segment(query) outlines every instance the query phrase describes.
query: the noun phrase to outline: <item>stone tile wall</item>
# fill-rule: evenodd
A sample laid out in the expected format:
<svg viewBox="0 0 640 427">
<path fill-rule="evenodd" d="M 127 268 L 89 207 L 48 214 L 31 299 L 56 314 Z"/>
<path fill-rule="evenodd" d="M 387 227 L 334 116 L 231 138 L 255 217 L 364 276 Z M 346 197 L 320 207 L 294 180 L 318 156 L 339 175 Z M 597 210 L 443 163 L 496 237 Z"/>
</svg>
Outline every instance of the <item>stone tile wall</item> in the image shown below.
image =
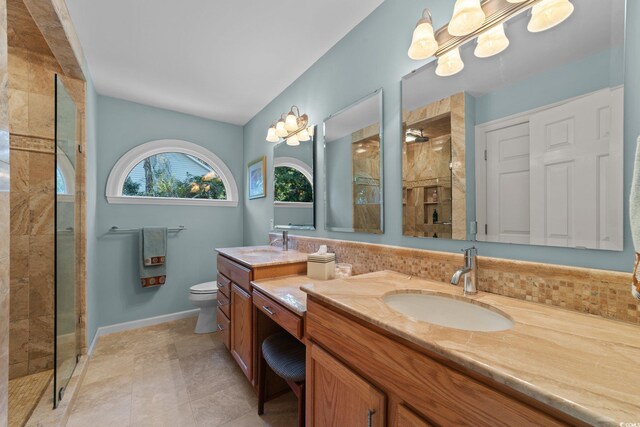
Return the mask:
<svg viewBox="0 0 640 427">
<path fill-rule="evenodd" d="M 636 324 L 640 324 L 640 304 L 630 295 L 631 273 L 601 270 L 483 257 L 479 257 L 479 290 L 533 302 L 540 303 Z M 463 255 L 457 254 L 358 242 L 298 236 L 290 236 L 291 248 L 307 253 L 316 252 L 321 244 L 328 245 L 329 252 L 336 252 L 337 262 L 345 262 L 353 265 L 353 274 L 360 274 L 383 270 L 389 270 L 448 283 L 454 271 L 463 266 Z M 276 238 L 277 234 L 271 234 L 270 239 Z"/>
<path fill-rule="evenodd" d="M 55 96 L 54 74 L 61 71 L 52 57 L 12 47 L 9 51 L 9 110 L 11 141 L 11 161 L 15 166 L 10 173 L 12 178 L 10 187 L 11 209 L 10 230 L 11 236 L 10 303 L 10 331 L 9 376 L 13 378 L 53 368 L 54 318 L 54 231 L 55 185 L 54 130 Z"/>
<path fill-rule="evenodd" d="M 8 48 L 7 35 L 6 0 L 0 0 L 0 427 L 5 427 L 8 423 L 8 372 L 9 350 L 9 282 L 10 238 L 9 222 L 10 214 L 10 176 L 9 129 L 7 105 L 8 96 L 7 91 L 8 74 L 7 65 L 7 52 Z"/>
</svg>

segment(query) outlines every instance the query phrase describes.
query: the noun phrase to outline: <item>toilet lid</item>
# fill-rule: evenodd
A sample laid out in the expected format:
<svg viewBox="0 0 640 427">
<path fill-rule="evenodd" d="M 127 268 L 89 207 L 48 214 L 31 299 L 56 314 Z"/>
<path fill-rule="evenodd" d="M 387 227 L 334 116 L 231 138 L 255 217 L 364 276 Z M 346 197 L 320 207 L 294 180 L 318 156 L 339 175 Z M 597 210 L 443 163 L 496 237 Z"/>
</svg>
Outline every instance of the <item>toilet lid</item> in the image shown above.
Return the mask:
<svg viewBox="0 0 640 427">
<path fill-rule="evenodd" d="M 190 287 L 190 292 L 194 294 L 207 294 L 216 293 L 217 291 L 217 284 L 216 280 L 211 282 L 207 282 L 195 285 Z"/>
</svg>

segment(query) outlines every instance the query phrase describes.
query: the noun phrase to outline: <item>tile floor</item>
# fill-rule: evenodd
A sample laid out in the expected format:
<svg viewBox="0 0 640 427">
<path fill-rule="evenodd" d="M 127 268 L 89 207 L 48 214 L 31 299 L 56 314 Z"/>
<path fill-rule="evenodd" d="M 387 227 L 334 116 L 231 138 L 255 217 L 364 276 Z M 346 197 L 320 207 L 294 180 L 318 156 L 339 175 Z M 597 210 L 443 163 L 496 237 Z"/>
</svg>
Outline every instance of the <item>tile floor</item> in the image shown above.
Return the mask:
<svg viewBox="0 0 640 427">
<path fill-rule="evenodd" d="M 22 427 L 29 418 L 39 401 L 52 378 L 53 370 L 50 370 L 10 380 L 8 388 L 9 394 L 8 421 L 8 427 Z"/>
<path fill-rule="evenodd" d="M 257 399 L 250 385 L 217 334 L 194 335 L 195 317 L 144 328 L 109 335 L 101 338 L 90 361 L 85 378 L 68 422 L 67 427 L 186 426 L 228 427 L 261 426 L 287 427 L 297 425 L 297 402 L 291 392 L 265 404 L 265 416 L 257 416 Z"/>
</svg>

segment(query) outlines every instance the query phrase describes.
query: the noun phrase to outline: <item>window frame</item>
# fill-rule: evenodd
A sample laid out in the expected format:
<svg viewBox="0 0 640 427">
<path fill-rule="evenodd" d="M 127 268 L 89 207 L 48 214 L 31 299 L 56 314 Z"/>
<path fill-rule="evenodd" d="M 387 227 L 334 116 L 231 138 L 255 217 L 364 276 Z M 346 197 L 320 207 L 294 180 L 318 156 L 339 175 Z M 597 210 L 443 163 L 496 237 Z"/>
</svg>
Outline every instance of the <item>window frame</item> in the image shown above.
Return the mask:
<svg viewBox="0 0 640 427">
<path fill-rule="evenodd" d="M 299 159 L 291 157 L 276 157 L 274 160 L 274 197 L 275 195 L 275 169 L 279 167 L 288 167 L 294 169 L 303 174 L 312 187 L 314 200 L 315 200 L 315 192 L 313 174 L 311 167 L 306 163 Z M 314 201 L 310 202 L 297 202 L 275 201 L 274 199 L 274 207 L 309 208 L 313 208 L 314 205 Z"/>
<path fill-rule="evenodd" d="M 212 152 L 201 146 L 184 140 L 168 139 L 150 141 L 137 146 L 125 153 L 114 165 L 108 177 L 106 188 L 106 198 L 109 204 L 165 205 L 217 206 L 228 207 L 237 207 L 239 200 L 238 187 L 231 171 L 221 159 Z M 212 167 L 219 176 L 225 187 L 227 199 L 204 199 L 134 196 L 123 195 L 124 182 L 134 167 L 148 157 L 165 153 L 180 153 L 194 156 L 202 160 Z"/>
</svg>

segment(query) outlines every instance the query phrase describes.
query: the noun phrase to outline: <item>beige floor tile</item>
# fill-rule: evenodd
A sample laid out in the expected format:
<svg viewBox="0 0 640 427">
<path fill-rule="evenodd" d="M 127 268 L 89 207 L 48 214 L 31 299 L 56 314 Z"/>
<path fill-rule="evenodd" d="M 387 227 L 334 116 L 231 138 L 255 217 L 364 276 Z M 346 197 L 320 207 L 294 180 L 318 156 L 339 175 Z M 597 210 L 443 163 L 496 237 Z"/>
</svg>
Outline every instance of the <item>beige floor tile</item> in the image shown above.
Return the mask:
<svg viewBox="0 0 640 427">
<path fill-rule="evenodd" d="M 197 425 L 203 427 L 215 427 L 223 425 L 250 413 L 257 409 L 252 405 L 252 401 L 246 394 L 246 390 L 239 385 L 231 387 L 191 402 L 193 412 Z"/>
<path fill-rule="evenodd" d="M 89 384 L 83 384 L 74 406 L 74 410 L 79 411 L 89 410 L 109 400 L 123 398 L 126 396 L 131 397 L 132 391 L 132 385 L 133 375 L 130 373 L 128 374 L 98 380 Z"/>
<path fill-rule="evenodd" d="M 202 334 L 198 335 L 192 334 L 193 335 L 181 338 L 174 341 L 178 354 L 179 359 L 188 355 L 206 350 L 212 349 L 220 346 L 213 340 L 209 334 Z"/>
<path fill-rule="evenodd" d="M 131 397 L 128 395 L 116 399 L 112 399 L 86 410 L 76 410 L 75 406 L 66 425 L 68 427 L 126 427 L 130 426 L 131 416 Z"/>
<path fill-rule="evenodd" d="M 132 374 L 134 369 L 134 356 L 130 354 L 112 356 L 94 357 L 90 360 L 86 375 L 83 382 L 83 386 L 101 380 L 127 374 Z"/>
<path fill-rule="evenodd" d="M 136 348 L 134 352 L 134 362 L 135 366 L 150 365 L 161 362 L 177 359 L 178 358 L 178 354 L 175 343 L 162 343 L 146 346 L 140 346 L 140 348 Z"/>
<path fill-rule="evenodd" d="M 177 359 L 165 362 L 161 362 L 135 370 L 132 392 L 132 397 L 133 413 L 136 414 L 147 411 L 157 412 L 162 410 L 168 406 L 177 405 L 190 402 L 185 382 Z"/>
<path fill-rule="evenodd" d="M 150 411 L 132 412 L 132 427 L 192 427 L 196 426 L 191 407 L 189 403 L 185 403 L 177 406 L 169 406 L 159 411 L 155 412 Z"/>
</svg>

